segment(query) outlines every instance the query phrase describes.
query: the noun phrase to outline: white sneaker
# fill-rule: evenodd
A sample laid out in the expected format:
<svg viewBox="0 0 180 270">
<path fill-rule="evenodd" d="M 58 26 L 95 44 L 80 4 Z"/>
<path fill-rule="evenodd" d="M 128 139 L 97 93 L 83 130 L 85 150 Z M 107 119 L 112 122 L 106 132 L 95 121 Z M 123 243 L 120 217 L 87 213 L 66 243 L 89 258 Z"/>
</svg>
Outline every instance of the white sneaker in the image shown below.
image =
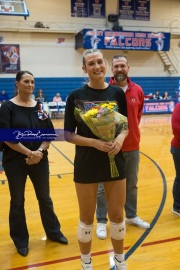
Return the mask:
<svg viewBox="0 0 180 270">
<path fill-rule="evenodd" d="M 114 267 L 109 270 L 126 270 L 127 269 L 126 266 L 127 266 L 125 262 L 125 261 L 120 262 L 115 259 L 117 258 L 114 258 L 115 265 L 113 266 Z"/>
<path fill-rule="evenodd" d="M 144 229 L 148 229 L 150 228 L 150 224 L 144 221 L 137 216 L 134 218 L 126 218 L 125 220 L 126 224 L 128 224 L 132 225 L 137 226 Z"/>
<path fill-rule="evenodd" d="M 83 270 L 93 270 L 92 263 L 93 262 L 87 263 L 86 263 L 83 261 L 81 261 L 82 268 L 80 269 Z"/>
<path fill-rule="evenodd" d="M 106 239 L 107 237 L 107 233 L 106 224 L 104 223 L 97 223 L 96 234 L 99 239 Z"/>
<path fill-rule="evenodd" d="M 173 213 L 177 215 L 180 216 L 180 210 L 178 209 L 173 208 L 172 210 L 172 214 Z"/>
</svg>

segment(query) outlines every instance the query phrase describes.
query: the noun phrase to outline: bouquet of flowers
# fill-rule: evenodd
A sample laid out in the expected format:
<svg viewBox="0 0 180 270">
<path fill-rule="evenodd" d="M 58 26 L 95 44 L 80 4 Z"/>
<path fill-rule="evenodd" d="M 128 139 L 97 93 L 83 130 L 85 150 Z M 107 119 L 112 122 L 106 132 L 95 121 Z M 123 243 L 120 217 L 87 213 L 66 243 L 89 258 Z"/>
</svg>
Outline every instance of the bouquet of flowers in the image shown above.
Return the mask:
<svg viewBox="0 0 180 270">
<path fill-rule="evenodd" d="M 80 103 L 82 104 L 75 102 L 77 103 L 77 107 L 75 107 L 75 116 L 77 120 L 80 117 L 85 123 L 93 133 L 93 134 L 99 138 L 104 141 L 113 141 L 116 136 L 124 129 L 127 129 L 127 117 L 126 117 L 121 114 L 117 112 L 118 107 L 116 102 L 86 102 Z M 119 176 L 119 174 L 114 160 L 114 156 L 110 155 L 109 154 L 111 175 L 113 178 Z"/>
</svg>

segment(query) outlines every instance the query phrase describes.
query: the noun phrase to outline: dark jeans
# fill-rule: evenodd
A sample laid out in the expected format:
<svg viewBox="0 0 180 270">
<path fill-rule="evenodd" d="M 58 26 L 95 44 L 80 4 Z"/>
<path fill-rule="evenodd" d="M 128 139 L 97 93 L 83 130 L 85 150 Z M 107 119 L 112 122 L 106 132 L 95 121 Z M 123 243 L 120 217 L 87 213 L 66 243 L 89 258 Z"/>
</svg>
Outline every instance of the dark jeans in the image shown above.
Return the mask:
<svg viewBox="0 0 180 270">
<path fill-rule="evenodd" d="M 171 151 L 173 158 L 174 164 L 176 175 L 174 180 L 173 189 L 173 200 L 174 198 L 173 206 L 174 208 L 180 210 L 180 150 L 179 148 L 171 147 Z"/>
<path fill-rule="evenodd" d="M 20 159 L 9 161 L 4 164 L 4 168 L 8 181 L 11 199 L 10 204 L 9 220 L 10 230 L 10 235 L 13 240 L 16 247 L 19 248 L 28 247 L 29 236 L 26 221 L 24 205 L 25 199 L 24 195 L 27 176 L 28 174 L 33 184 L 37 199 L 39 204 L 40 214 L 43 226 L 45 231 L 48 238 L 53 240 L 55 238 L 61 235 L 60 230 L 60 224 L 54 211 L 53 207 L 53 203 L 50 196 L 49 183 L 49 166 L 47 158 L 42 160 L 37 164 L 33 165 L 26 165 L 24 158 Z"/>
<path fill-rule="evenodd" d="M 123 156 L 125 161 L 126 177 L 126 198 L 125 209 L 126 217 L 129 218 L 133 218 L 137 216 L 137 192 L 138 188 L 137 187 L 138 179 L 138 175 L 140 158 L 140 154 L 139 150 L 133 150 L 135 151 L 123 152 Z M 99 183 L 98 187 L 97 198 L 96 218 L 99 223 L 107 223 L 107 206 L 104 188 L 103 183 Z"/>
</svg>

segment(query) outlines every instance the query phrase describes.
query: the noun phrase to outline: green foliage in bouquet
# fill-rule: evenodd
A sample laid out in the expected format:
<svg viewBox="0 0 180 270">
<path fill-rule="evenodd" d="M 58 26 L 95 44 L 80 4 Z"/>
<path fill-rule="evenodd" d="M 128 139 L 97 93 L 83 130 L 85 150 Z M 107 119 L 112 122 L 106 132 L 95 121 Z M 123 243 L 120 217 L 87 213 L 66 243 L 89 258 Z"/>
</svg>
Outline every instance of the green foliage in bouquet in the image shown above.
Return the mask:
<svg viewBox="0 0 180 270">
<path fill-rule="evenodd" d="M 78 120 L 82 119 L 89 128 L 93 133 L 95 135 L 99 138 L 104 141 L 113 141 L 116 136 L 123 130 L 127 129 L 127 117 L 126 117 L 121 114 L 117 112 L 117 103 L 115 102 L 98 102 L 100 103 L 92 102 L 84 102 L 84 107 L 80 108 L 75 108 L 75 109 L 74 113 L 77 120 Z M 119 176 L 119 174 L 115 163 L 114 156 L 110 155 L 109 155 L 111 175 L 113 178 Z"/>
</svg>

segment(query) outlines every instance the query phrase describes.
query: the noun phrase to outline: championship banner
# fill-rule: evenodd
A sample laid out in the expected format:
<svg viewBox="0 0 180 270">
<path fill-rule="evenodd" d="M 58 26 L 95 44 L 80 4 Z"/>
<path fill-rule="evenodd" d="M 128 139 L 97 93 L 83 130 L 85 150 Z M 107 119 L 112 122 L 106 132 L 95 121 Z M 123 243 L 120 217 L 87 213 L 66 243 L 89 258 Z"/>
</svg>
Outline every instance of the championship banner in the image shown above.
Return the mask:
<svg viewBox="0 0 180 270">
<path fill-rule="evenodd" d="M 134 20 L 138 20 L 149 21 L 150 19 L 150 0 L 119 0 L 119 18 L 121 19 Z"/>
<path fill-rule="evenodd" d="M 105 0 L 71 0 L 71 17 L 81 17 L 86 18 L 84 17 L 97 18 L 105 18 Z"/>
<path fill-rule="evenodd" d="M 0 73 L 17 73 L 19 70 L 20 72 L 20 50 L 19 45 L 11 44 L 12 45 L 1 44 L 0 47 L 0 54 L 1 58 L 0 65 Z"/>
<path fill-rule="evenodd" d="M 87 17 L 94 18 L 105 18 L 105 0 L 89 0 L 89 16 Z"/>
<path fill-rule="evenodd" d="M 161 32 L 157 33 L 150 32 L 132 31 L 117 31 L 106 30 L 104 31 L 102 30 L 84 29 L 75 36 L 75 43 L 76 41 L 75 48 L 77 49 L 81 48 L 88 49 L 95 48 L 109 50 L 130 50 L 163 51 L 170 51 L 170 33 L 165 33 Z"/>
</svg>

